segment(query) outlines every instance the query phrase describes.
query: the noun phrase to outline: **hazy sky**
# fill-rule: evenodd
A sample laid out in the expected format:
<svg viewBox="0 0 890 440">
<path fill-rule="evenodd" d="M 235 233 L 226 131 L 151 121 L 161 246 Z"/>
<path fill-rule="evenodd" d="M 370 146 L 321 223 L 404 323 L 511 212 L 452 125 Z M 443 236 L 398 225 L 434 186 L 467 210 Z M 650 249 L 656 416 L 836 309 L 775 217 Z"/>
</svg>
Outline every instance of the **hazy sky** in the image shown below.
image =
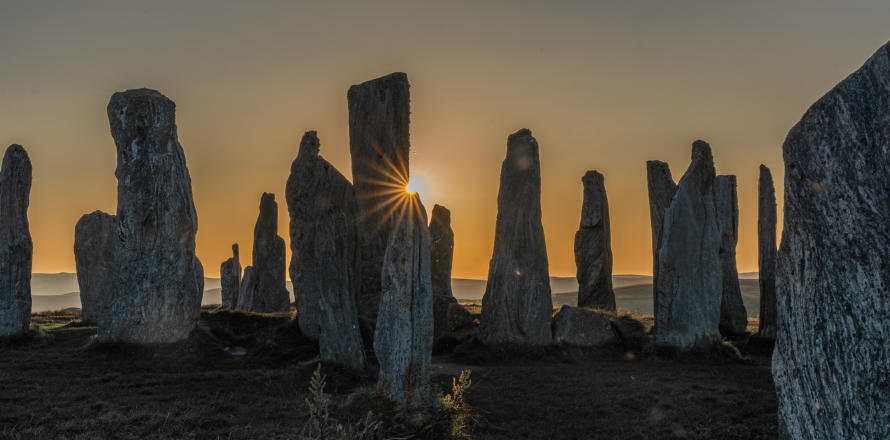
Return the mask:
<svg viewBox="0 0 890 440">
<path fill-rule="evenodd" d="M 144 1 L 0 2 L 0 144 L 23 143 L 35 167 L 30 212 L 35 272 L 74 271 L 73 230 L 80 215 L 98 209 L 113 213 L 116 205 L 115 150 L 104 109 L 114 91 L 142 87 L 156 88 L 176 102 L 179 134 L 188 161 L 199 219 L 197 250 L 208 276 L 218 276 L 219 263 L 229 255 L 231 242 L 242 244 L 242 265 L 248 264 L 261 192 L 274 192 L 279 202 L 279 233 L 288 240 L 284 186 L 303 131 L 318 130 L 324 156 L 350 177 L 346 93 L 348 86 L 395 71 L 407 72 L 411 85 L 411 174 L 429 211 L 436 202 L 451 208 L 456 239 L 454 276 L 485 278 L 493 244 L 499 173 L 508 134 L 529 127 L 541 146 L 543 220 L 552 275 L 574 275 L 573 236 L 578 227 L 584 170 L 595 169 L 604 174 L 610 206 L 615 273 L 651 273 L 651 244 L 645 168 L 646 159 L 667 160 L 677 181 L 688 166 L 692 141 L 700 137 L 712 144 L 718 173 L 738 175 L 740 212 L 739 271 L 757 270 L 756 215 L 758 165 L 763 162 L 773 170 L 781 215 L 782 179 L 781 143 L 808 106 L 855 69 L 890 38 L 890 2 L 645 1 L 587 2 L 333 2 L 301 5 L 296 2 Z"/>
</svg>

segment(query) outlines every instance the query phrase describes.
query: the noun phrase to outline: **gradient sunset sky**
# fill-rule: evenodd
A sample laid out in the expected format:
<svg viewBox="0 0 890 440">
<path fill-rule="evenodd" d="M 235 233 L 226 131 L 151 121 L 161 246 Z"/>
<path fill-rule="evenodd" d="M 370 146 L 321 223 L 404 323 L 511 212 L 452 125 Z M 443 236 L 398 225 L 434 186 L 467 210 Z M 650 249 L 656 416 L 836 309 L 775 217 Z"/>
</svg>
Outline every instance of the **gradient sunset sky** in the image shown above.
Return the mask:
<svg viewBox="0 0 890 440">
<path fill-rule="evenodd" d="M 104 108 L 114 91 L 143 87 L 156 88 L 176 102 L 179 133 L 190 171 L 199 220 L 197 252 L 209 277 L 218 277 L 219 263 L 229 256 L 231 242 L 242 244 L 242 265 L 247 266 L 261 192 L 274 192 L 279 203 L 279 233 L 288 240 L 284 186 L 303 131 L 318 130 L 322 155 L 350 178 L 346 93 L 349 86 L 395 71 L 407 72 L 411 85 L 411 174 L 429 211 L 437 202 L 451 209 L 456 242 L 454 276 L 485 278 L 492 250 L 499 176 L 508 134 L 527 126 L 539 141 L 542 167 L 542 204 L 551 275 L 574 276 L 573 236 L 579 225 L 583 172 L 592 168 L 604 173 L 610 206 L 615 273 L 651 273 L 651 244 L 645 165 L 647 159 L 667 160 L 677 181 L 689 164 L 691 143 L 700 137 L 711 144 L 719 174 L 737 174 L 740 216 L 738 265 L 741 272 L 757 270 L 756 232 L 758 164 L 770 166 L 776 179 L 780 225 L 783 172 L 780 147 L 788 130 L 814 101 L 856 68 L 890 38 L 890 2 L 751 1 L 747 2 L 653 0 L 612 2 L 451 1 L 447 2 L 299 2 L 157 1 L 0 2 L 0 144 L 24 144 L 34 166 L 30 216 L 35 272 L 74 272 L 73 228 L 80 215 L 99 209 L 113 213 L 116 205 L 115 150 Z"/>
</svg>

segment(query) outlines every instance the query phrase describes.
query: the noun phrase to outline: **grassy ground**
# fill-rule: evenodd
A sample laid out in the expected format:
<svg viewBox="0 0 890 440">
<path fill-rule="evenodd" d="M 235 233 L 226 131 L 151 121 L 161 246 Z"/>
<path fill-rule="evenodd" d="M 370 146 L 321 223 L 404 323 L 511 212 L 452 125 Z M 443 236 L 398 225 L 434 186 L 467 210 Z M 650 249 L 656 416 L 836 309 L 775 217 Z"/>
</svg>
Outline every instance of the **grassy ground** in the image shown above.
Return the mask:
<svg viewBox="0 0 890 440">
<path fill-rule="evenodd" d="M 30 338 L 0 342 L 0 439 L 169 439 L 296 439 L 308 415 L 306 402 L 309 380 L 316 367 L 317 346 L 301 336 L 288 315 L 267 316 L 225 312 L 204 312 L 198 329 L 187 342 L 161 347 L 107 346 L 94 343 L 95 327 L 81 326 L 76 311 L 36 314 L 33 321 L 42 329 Z M 749 359 L 741 361 L 718 357 L 657 356 L 650 352 L 628 352 L 622 346 L 595 352 L 553 348 L 535 352 L 505 352 L 489 350 L 467 341 L 448 352 L 434 357 L 433 384 L 438 392 L 450 391 L 452 377 L 469 368 L 473 382 L 465 395 L 474 415 L 474 437 L 482 439 L 545 438 L 566 439 L 777 439 L 776 405 L 767 348 L 742 347 Z M 385 412 L 373 398 L 375 371 L 353 372 L 325 365 L 322 370 L 328 377 L 326 391 L 333 395 L 332 416 L 347 424 L 358 421 L 369 410 Z M 423 427 L 431 423 L 429 416 L 412 427 L 388 427 L 388 435 L 403 438 L 445 438 L 444 429 Z M 386 423 L 409 425 L 396 419 Z"/>
</svg>

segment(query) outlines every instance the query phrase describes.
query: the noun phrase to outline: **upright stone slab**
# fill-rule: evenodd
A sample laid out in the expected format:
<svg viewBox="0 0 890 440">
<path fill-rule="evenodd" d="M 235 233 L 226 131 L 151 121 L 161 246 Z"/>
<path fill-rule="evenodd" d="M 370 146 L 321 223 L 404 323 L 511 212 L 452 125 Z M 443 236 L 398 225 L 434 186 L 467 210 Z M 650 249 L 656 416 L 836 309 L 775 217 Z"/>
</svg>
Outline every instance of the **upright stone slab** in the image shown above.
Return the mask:
<svg viewBox="0 0 890 440">
<path fill-rule="evenodd" d="M 365 355 L 358 323 L 356 300 L 359 282 L 358 239 L 356 230 L 357 208 L 353 185 L 319 154 L 320 144 L 315 131 L 309 131 L 303 137 L 298 154 L 292 165 L 286 188 L 286 198 L 290 219 L 290 240 L 292 253 L 290 273 L 294 288 L 298 322 L 303 333 L 319 340 L 321 359 L 361 370 L 365 364 Z"/>
<path fill-rule="evenodd" d="M 30 287 L 33 245 L 30 235 L 27 215 L 32 175 L 32 168 L 28 155 L 22 146 L 13 144 L 5 152 L 0 170 L 0 337 L 16 336 L 25 332 L 30 327 L 31 305 L 31 291 Z"/>
<path fill-rule="evenodd" d="M 226 260 L 220 265 L 221 287 L 221 298 L 222 306 L 234 309 L 237 308 L 237 302 L 240 292 L 242 268 L 240 264 L 239 251 L 239 247 L 237 243 L 232 245 L 233 257 Z"/>
<path fill-rule="evenodd" d="M 110 312 L 99 318 L 98 340 L 137 343 L 167 343 L 182 340 L 193 330 L 199 317 L 204 282 L 203 268 L 195 253 L 195 235 L 197 231 L 197 217 L 192 197 L 191 182 L 182 148 L 178 140 L 175 119 L 175 103 L 158 92 L 147 88 L 114 93 L 106 109 L 117 152 L 117 168 L 115 174 L 118 180 L 117 237 L 115 244 L 115 267 L 114 297 Z"/>
<path fill-rule="evenodd" d="M 574 248 L 578 285 L 578 306 L 616 311 L 615 297 L 612 285 L 612 257 L 609 213 L 603 175 L 595 171 L 587 171 L 582 180 L 584 191 L 580 226 L 575 235 Z"/>
<path fill-rule="evenodd" d="M 785 165 L 784 225 L 778 259 L 777 296 L 778 328 L 772 368 L 779 402 L 780 428 L 785 439 L 890 439 L 890 263 L 890 116 L 890 45 L 883 46 L 861 67 L 812 105 L 788 134 L 782 149 Z"/>
<path fill-rule="evenodd" d="M 659 275 L 659 264 L 658 259 L 662 240 L 664 220 L 664 216 L 677 190 L 677 186 L 672 177 L 668 164 L 659 160 L 647 161 L 647 178 L 648 188 L 653 255 L 653 310 L 658 310 L 659 302 L 656 286 Z M 653 331 L 657 332 L 657 327 L 653 327 Z"/>
<path fill-rule="evenodd" d="M 760 168 L 759 185 L 758 222 L 758 250 L 760 302 L 759 327 L 758 336 L 767 338 L 776 339 L 776 319 L 777 315 L 776 304 L 776 284 L 777 250 L 776 244 L 777 210 L 773 180 L 769 168 L 761 164 Z"/>
<path fill-rule="evenodd" d="M 359 313 L 373 320 L 377 315 L 381 289 L 381 273 L 384 255 L 395 226 L 392 215 L 409 181 L 409 124 L 410 102 L 408 78 L 405 73 L 394 73 L 350 87 L 348 94 L 350 149 L 352 164 L 353 183 L 359 210 L 358 226 L 360 257 Z"/>
<path fill-rule="evenodd" d="M 659 306 L 655 310 L 656 344 L 683 349 L 709 345 L 721 340 L 719 331 L 720 311 L 722 296 L 722 268 L 719 252 L 721 240 L 715 205 L 715 170 L 709 145 L 701 140 L 693 143 L 692 162 L 680 182 L 670 205 L 665 213 L 663 231 L 658 261 L 659 265 L 655 288 Z"/>
<path fill-rule="evenodd" d="M 405 202 L 393 216 L 396 227 L 386 252 L 381 278 L 383 290 L 373 346 L 379 365 L 378 387 L 384 395 L 396 401 L 411 404 L 419 404 L 427 397 L 429 389 L 429 377 L 433 340 L 433 322 L 432 291 L 430 267 L 430 238 L 425 210 L 417 194 L 404 194 Z"/>
<path fill-rule="evenodd" d="M 277 235 L 278 225 L 278 206 L 272 193 L 263 193 L 260 203 L 259 214 L 255 225 L 252 264 L 249 268 L 252 276 L 247 277 L 247 269 L 243 280 L 237 304 L 238 309 L 250 312 L 263 313 L 290 312 L 290 293 L 286 290 L 285 269 L 285 244 L 283 238 Z"/>
<path fill-rule="evenodd" d="M 483 341 L 488 344 L 528 345 L 535 346 L 551 344 L 551 325 L 552 305 L 547 254 L 541 216 L 540 194 L 541 190 L 539 153 L 537 142 L 528 129 L 522 129 L 508 137 L 506 157 L 502 165 L 498 198 L 498 210 L 493 254 L 490 263 L 488 280 L 482 302 L 481 335 Z"/>
<path fill-rule="evenodd" d="M 433 298 L 434 320 L 434 334 L 437 339 L 449 332 L 448 323 L 448 312 L 450 304 L 458 304 L 453 295 L 451 285 L 451 279 L 454 243 L 454 236 L 451 226 L 451 212 L 443 206 L 437 204 L 433 208 L 429 226 L 429 230 L 431 241 L 430 247 L 431 261 L 431 274 Z"/>
<path fill-rule="evenodd" d="M 716 178 L 715 194 L 716 214 L 721 237 L 719 249 L 720 261 L 722 268 L 722 299 L 720 309 L 720 316 L 719 327 L 721 335 L 731 337 L 742 335 L 746 332 L 747 324 L 747 312 L 743 302 L 738 276 L 736 260 L 736 247 L 738 239 L 738 206 L 736 176 L 732 175 L 721 175 Z"/>
<path fill-rule="evenodd" d="M 115 256 L 115 244 L 117 237 L 117 221 L 115 216 L 97 210 L 80 218 L 75 227 L 74 253 L 80 298 L 82 305 L 82 321 L 89 323 L 98 323 L 101 316 L 107 313 L 113 301 L 114 285 L 116 275 Z"/>
</svg>

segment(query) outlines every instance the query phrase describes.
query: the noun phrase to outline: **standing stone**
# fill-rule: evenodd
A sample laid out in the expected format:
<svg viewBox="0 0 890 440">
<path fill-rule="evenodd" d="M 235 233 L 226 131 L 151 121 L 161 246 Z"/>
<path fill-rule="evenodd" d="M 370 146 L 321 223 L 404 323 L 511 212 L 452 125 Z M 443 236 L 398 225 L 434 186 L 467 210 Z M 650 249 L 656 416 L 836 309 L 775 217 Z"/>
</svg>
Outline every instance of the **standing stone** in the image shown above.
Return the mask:
<svg viewBox="0 0 890 440">
<path fill-rule="evenodd" d="M 294 289 L 298 321 L 303 334 L 319 340 L 321 359 L 361 370 L 365 364 L 365 354 L 359 329 L 356 302 L 358 287 L 357 207 L 353 185 L 319 154 L 320 143 L 315 131 L 308 131 L 303 137 L 298 154 L 292 165 L 286 188 L 286 197 L 290 219 L 290 240 L 292 253 L 290 274 Z"/>
<path fill-rule="evenodd" d="M 233 257 L 226 260 L 222 263 L 220 268 L 221 284 L 221 298 L 222 306 L 234 309 L 237 308 L 237 301 L 240 291 L 242 268 L 240 264 L 239 253 L 239 247 L 237 243 L 232 245 Z"/>
<path fill-rule="evenodd" d="M 285 271 L 285 244 L 283 238 L 277 235 L 278 225 L 278 206 L 272 193 L 264 193 L 261 197 L 258 219 L 255 225 L 252 261 L 253 265 L 248 267 L 242 280 L 237 306 L 241 310 L 258 313 L 267 313 L 290 312 L 290 293 L 286 290 Z M 248 277 L 248 270 L 252 273 Z"/>
<path fill-rule="evenodd" d="M 655 310 L 656 344 L 683 349 L 704 346 L 720 341 L 719 325 L 722 294 L 722 268 L 719 254 L 721 236 L 716 215 L 714 191 L 716 176 L 710 146 L 701 140 L 693 144 L 692 163 L 680 181 L 677 191 L 664 216 L 663 234 L 658 259 L 658 276 L 655 287 L 659 306 Z"/>
<path fill-rule="evenodd" d="M 106 109 L 117 152 L 117 168 L 115 174 L 118 180 L 117 228 L 115 246 L 115 276 L 113 300 L 110 312 L 100 317 L 98 335 L 100 341 L 143 343 L 170 343 L 186 338 L 196 325 L 199 316 L 203 289 L 203 268 L 195 253 L 195 235 L 197 231 L 197 217 L 192 197 L 191 182 L 182 148 L 178 140 L 175 119 L 175 103 L 158 92 L 147 88 L 114 93 Z"/>
<path fill-rule="evenodd" d="M 647 161 L 647 177 L 650 213 L 650 218 L 652 233 L 653 261 L 653 310 L 659 310 L 659 299 L 656 287 L 659 276 L 659 263 L 658 258 L 661 247 L 665 214 L 677 190 L 677 186 L 672 177 L 668 164 L 660 160 Z M 653 327 L 653 332 L 657 332 L 657 327 Z"/>
<path fill-rule="evenodd" d="M 574 248 L 579 288 L 578 297 L 578 306 L 603 309 L 613 311 L 617 309 L 612 284 L 612 258 L 609 211 L 603 175 L 595 171 L 587 171 L 582 180 L 584 191 L 580 227 L 575 236 Z"/>
<path fill-rule="evenodd" d="M 759 182 L 758 225 L 758 252 L 760 297 L 759 336 L 772 339 L 776 338 L 776 278 L 777 256 L 776 238 L 777 216 L 777 211 L 774 186 L 770 170 L 765 166 L 761 164 Z"/>
<path fill-rule="evenodd" d="M 28 155 L 22 146 L 14 144 L 7 148 L 0 169 L 0 337 L 7 337 L 22 334 L 30 327 L 31 305 L 31 291 L 30 287 L 33 245 L 30 234 L 27 214 L 32 176 L 32 168 Z"/>
<path fill-rule="evenodd" d="M 409 84 L 405 73 L 393 73 L 383 77 L 350 87 L 348 92 L 349 130 L 353 180 L 359 211 L 358 226 L 360 257 L 359 313 L 372 320 L 376 319 L 381 292 L 381 273 L 384 255 L 395 226 L 392 214 L 401 200 L 409 179 L 409 117 L 410 107 Z"/>
<path fill-rule="evenodd" d="M 457 304 L 457 300 L 454 298 L 451 287 L 451 280 L 454 243 L 454 236 L 451 226 L 451 212 L 443 206 L 437 204 L 433 207 L 429 228 L 431 242 L 430 246 L 431 262 L 431 273 L 433 300 L 435 339 L 449 333 L 448 322 L 448 312 L 451 304 Z"/>
<path fill-rule="evenodd" d="M 539 153 L 537 142 L 528 129 L 522 129 L 508 137 L 506 157 L 502 165 L 498 198 L 498 208 L 493 255 L 490 264 L 488 280 L 482 302 L 481 337 L 486 344 L 532 345 L 538 346 L 551 344 L 551 326 L 552 304 L 548 262 L 541 216 L 540 194 L 541 190 Z"/>
<path fill-rule="evenodd" d="M 721 237 L 719 249 L 720 261 L 722 268 L 722 298 L 720 312 L 719 330 L 722 335 L 727 337 L 743 335 L 747 328 L 747 312 L 742 299 L 736 263 L 736 247 L 738 239 L 738 206 L 736 176 L 732 175 L 722 175 L 716 177 L 715 198 L 717 221 Z"/>
<path fill-rule="evenodd" d="M 412 404 L 421 403 L 429 392 L 429 374 L 434 336 L 431 275 L 430 268 L 430 238 L 425 210 L 417 194 L 404 194 L 407 201 L 393 215 L 396 227 L 386 252 L 381 276 L 383 290 L 373 346 L 379 365 L 378 387 L 384 395 L 397 402 Z"/>
<path fill-rule="evenodd" d="M 76 267 L 76 272 L 82 306 L 82 321 L 89 323 L 100 323 L 100 317 L 107 313 L 113 301 L 114 285 L 116 273 L 115 266 L 115 243 L 117 236 L 117 222 L 116 217 L 98 210 L 81 217 L 75 227 L 74 252 Z"/>
<path fill-rule="evenodd" d="M 786 439 L 890 439 L 890 261 L 890 146 L 890 45 L 883 46 L 861 67 L 812 105 L 788 134 L 782 149 L 785 165 L 784 225 L 778 259 L 777 295 L 778 327 L 776 345 L 772 360 L 779 407 L 780 429 Z"/>
</svg>

